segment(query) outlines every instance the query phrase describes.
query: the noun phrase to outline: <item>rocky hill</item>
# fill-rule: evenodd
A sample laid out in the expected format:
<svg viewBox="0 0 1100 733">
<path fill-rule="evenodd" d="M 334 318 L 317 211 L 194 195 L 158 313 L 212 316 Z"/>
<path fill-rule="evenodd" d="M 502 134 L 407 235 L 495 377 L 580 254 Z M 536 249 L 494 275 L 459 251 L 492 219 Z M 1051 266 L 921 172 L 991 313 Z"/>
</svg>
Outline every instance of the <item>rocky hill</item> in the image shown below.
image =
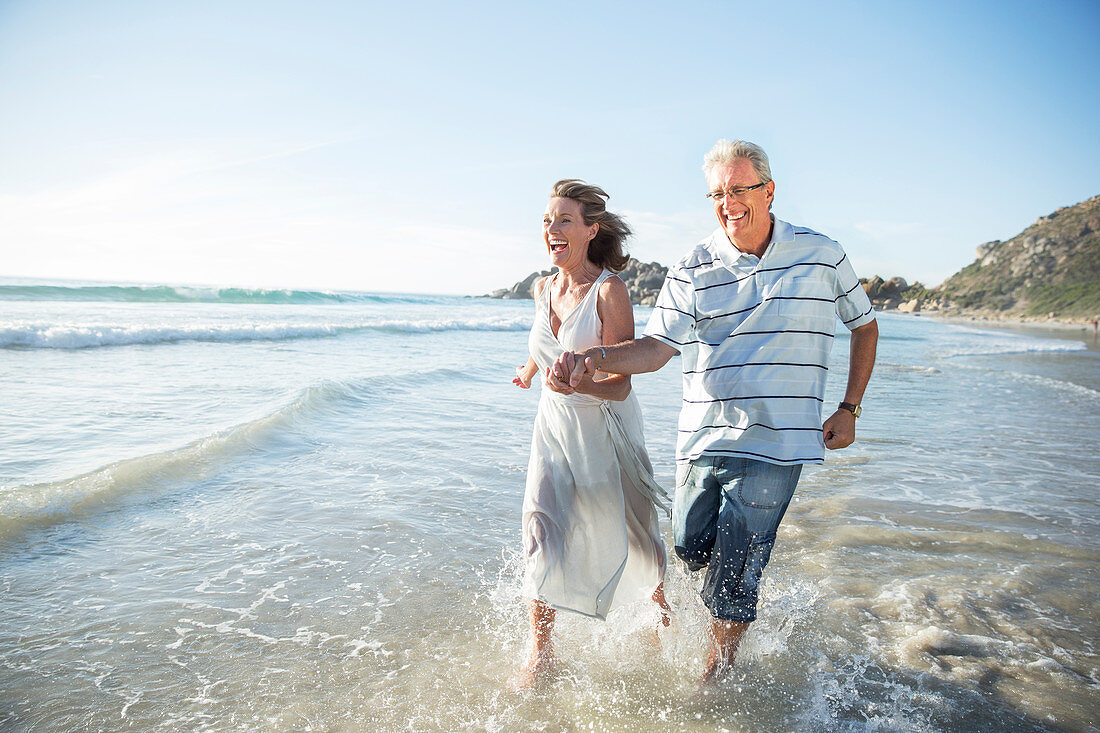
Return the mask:
<svg viewBox="0 0 1100 733">
<path fill-rule="evenodd" d="M 930 312 L 966 317 L 1031 320 L 1048 319 L 1082 322 L 1100 317 L 1100 195 L 1078 204 L 1062 208 L 1040 219 L 1011 240 L 987 242 L 977 248 L 975 261 L 933 289 L 895 277 L 887 280 L 877 276 L 861 280 L 876 309 L 909 312 Z M 620 276 L 627 286 L 633 303 L 645 306 L 653 306 L 667 269 L 657 263 L 643 263 L 632 258 Z M 551 271 L 532 274 L 510 288 L 495 291 L 490 297 L 505 298 L 530 298 L 534 279 Z"/>
<path fill-rule="evenodd" d="M 927 299 L 942 309 L 955 310 L 968 314 L 1026 318 L 1056 318 L 1062 320 L 1082 320 L 1095 318 L 1100 312 L 1100 195 L 1076 205 L 1062 208 L 1044 217 L 1010 240 L 989 242 L 978 247 L 975 261 L 945 281 Z"/>
</svg>

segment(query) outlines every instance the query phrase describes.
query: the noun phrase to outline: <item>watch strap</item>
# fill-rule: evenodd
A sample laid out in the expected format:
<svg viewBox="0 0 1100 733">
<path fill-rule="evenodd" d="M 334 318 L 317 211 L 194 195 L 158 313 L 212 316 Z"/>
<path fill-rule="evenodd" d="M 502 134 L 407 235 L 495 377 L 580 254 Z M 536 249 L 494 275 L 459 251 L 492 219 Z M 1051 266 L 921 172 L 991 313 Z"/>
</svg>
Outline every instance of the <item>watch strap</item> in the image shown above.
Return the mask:
<svg viewBox="0 0 1100 733">
<path fill-rule="evenodd" d="M 847 402 L 839 402 L 838 408 L 851 412 L 854 416 L 858 418 L 861 414 L 862 410 L 860 405 Z"/>
</svg>

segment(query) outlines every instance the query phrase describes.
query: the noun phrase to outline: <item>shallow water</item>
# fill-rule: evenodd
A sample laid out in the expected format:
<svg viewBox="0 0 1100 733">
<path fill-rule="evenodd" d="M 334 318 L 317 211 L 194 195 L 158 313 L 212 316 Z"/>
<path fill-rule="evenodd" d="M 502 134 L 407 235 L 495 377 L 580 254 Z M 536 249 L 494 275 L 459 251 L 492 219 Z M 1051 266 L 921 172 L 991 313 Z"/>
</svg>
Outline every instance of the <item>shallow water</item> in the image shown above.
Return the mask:
<svg viewBox="0 0 1100 733">
<path fill-rule="evenodd" d="M 732 730 L 1091 730 L 1100 708 L 1100 636 L 1094 602 L 1099 551 L 1096 446 L 1100 433 L 1100 354 L 1077 340 L 952 325 L 911 317 L 882 317 L 879 361 L 854 446 L 805 471 L 765 577 L 760 618 L 747 634 L 736 670 L 708 695 L 697 687 L 706 618 L 693 578 L 672 560 L 667 591 L 677 618 L 653 646 L 656 611 L 645 605 L 617 610 L 606 623 L 559 614 L 556 675 L 541 690 L 518 696 L 503 684 L 525 653 L 525 615 L 520 595 L 519 510 L 537 389 L 522 393 L 509 383 L 523 359 L 531 304 L 456 298 L 364 296 L 328 302 L 282 293 L 278 302 L 217 302 L 129 302 L 32 300 L 23 293 L 0 308 L 0 728 L 7 730 Z M 675 361 L 662 372 L 635 378 L 659 480 L 670 487 L 679 382 Z M 847 340 L 838 338 L 826 404 L 840 399 Z"/>
</svg>

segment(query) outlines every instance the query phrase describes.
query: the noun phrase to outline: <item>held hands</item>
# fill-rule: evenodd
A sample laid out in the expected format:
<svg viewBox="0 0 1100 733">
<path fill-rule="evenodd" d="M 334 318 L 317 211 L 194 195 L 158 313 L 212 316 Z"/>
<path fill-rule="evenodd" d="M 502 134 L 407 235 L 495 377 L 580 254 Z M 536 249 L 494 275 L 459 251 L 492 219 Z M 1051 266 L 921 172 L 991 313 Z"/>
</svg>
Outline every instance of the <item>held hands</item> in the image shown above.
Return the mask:
<svg viewBox="0 0 1100 733">
<path fill-rule="evenodd" d="M 590 359 L 571 351 L 567 351 L 562 353 L 553 365 L 547 371 L 545 384 L 551 390 L 562 394 L 585 393 L 587 387 L 592 381 L 595 371 Z"/>
<path fill-rule="evenodd" d="M 564 352 L 552 367 L 548 368 L 544 375 L 544 385 L 551 390 L 562 394 L 585 393 L 595 373 L 590 360 L 572 352 Z M 522 389 L 529 389 L 538 368 L 531 360 L 528 364 L 516 368 L 516 374 L 511 383 Z"/>
<path fill-rule="evenodd" d="M 839 409 L 823 423 L 823 434 L 824 444 L 827 449 L 835 450 L 847 447 L 855 441 L 855 424 L 856 418 L 849 410 Z"/>
</svg>

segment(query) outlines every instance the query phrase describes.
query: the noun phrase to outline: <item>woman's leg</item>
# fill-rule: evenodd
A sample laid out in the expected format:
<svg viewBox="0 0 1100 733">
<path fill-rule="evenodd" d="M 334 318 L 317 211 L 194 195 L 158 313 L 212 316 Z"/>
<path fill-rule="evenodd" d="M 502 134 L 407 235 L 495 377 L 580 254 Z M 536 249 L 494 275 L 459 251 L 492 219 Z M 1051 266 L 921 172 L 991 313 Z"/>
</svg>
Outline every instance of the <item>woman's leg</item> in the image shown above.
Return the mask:
<svg viewBox="0 0 1100 733">
<path fill-rule="evenodd" d="M 657 587 L 650 598 L 661 608 L 661 623 L 664 627 L 668 627 L 671 622 L 671 609 L 665 598 L 662 581 Z"/>
<path fill-rule="evenodd" d="M 531 640 L 528 658 L 513 679 L 513 686 L 520 689 L 531 687 L 547 674 L 553 661 L 552 646 L 552 632 L 556 614 L 555 610 L 536 598 L 529 602 L 529 616 L 531 632 Z"/>
</svg>

